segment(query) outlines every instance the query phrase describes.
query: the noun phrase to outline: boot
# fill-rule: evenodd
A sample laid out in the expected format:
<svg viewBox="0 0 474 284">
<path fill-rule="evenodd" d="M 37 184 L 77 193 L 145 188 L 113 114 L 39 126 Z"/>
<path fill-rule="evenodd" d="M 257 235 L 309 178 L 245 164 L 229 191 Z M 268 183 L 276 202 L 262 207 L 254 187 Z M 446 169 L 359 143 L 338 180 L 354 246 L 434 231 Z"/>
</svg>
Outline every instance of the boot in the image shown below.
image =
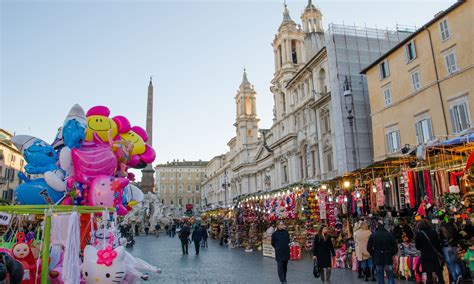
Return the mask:
<svg viewBox="0 0 474 284">
<path fill-rule="evenodd" d="M 364 282 L 365 281 L 369 281 L 369 277 L 371 273 L 370 274 L 370 269 L 367 267 L 366 267 L 364 272 L 365 276 Z"/>
<path fill-rule="evenodd" d="M 358 263 L 358 278 L 360 279 L 364 277 L 364 275 L 361 267 L 361 263 L 359 261 Z"/>
<path fill-rule="evenodd" d="M 327 271 L 326 280 L 328 282 L 330 282 L 331 272 L 331 268 L 327 268 L 326 271 Z"/>
<path fill-rule="evenodd" d="M 327 269 L 323 268 L 321 270 L 320 268 L 320 273 L 321 279 L 323 283 L 326 282 L 325 272 L 326 270 Z"/>
<path fill-rule="evenodd" d="M 375 267 L 372 268 L 372 274 L 371 272 L 372 276 L 371 282 L 372 281 L 374 282 L 377 281 L 376 278 L 376 271 Z"/>
</svg>

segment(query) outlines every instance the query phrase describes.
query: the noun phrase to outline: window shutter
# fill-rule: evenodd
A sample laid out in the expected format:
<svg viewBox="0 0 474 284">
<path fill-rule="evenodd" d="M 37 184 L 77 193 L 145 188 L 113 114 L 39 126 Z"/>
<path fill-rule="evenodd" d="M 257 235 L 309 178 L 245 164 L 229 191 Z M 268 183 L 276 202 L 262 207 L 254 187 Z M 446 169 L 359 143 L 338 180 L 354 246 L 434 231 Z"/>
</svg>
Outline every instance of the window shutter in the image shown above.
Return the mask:
<svg viewBox="0 0 474 284">
<path fill-rule="evenodd" d="M 452 125 L 452 129 L 453 133 L 457 133 L 458 132 L 458 128 L 457 126 L 458 124 L 456 118 L 454 107 L 449 110 Z"/>
<path fill-rule="evenodd" d="M 385 64 L 384 65 L 386 69 L 386 76 L 388 77 L 390 74 L 388 62 L 389 61 L 385 60 Z"/>
<path fill-rule="evenodd" d="M 380 80 L 383 79 L 383 71 L 382 68 L 383 70 L 382 66 L 384 65 L 380 64 L 379 65 L 379 78 Z"/>
<path fill-rule="evenodd" d="M 387 151 L 388 153 L 392 153 L 391 148 L 391 144 L 390 133 L 387 133 L 386 135 Z"/>
<path fill-rule="evenodd" d="M 422 138 L 420 136 L 421 132 L 422 132 L 420 128 L 420 122 L 416 122 L 415 124 L 416 136 L 417 144 L 421 144 L 422 142 Z"/>
<path fill-rule="evenodd" d="M 434 140 L 434 134 L 431 118 L 427 119 L 427 120 L 429 132 L 429 141 L 430 141 Z"/>
<path fill-rule="evenodd" d="M 401 142 L 400 131 L 398 130 L 395 132 L 397 137 L 395 138 L 397 138 L 397 142 L 398 144 L 396 148 L 396 150 L 399 150 L 400 148 Z"/>
<path fill-rule="evenodd" d="M 413 59 L 415 59 L 417 57 L 416 52 L 416 48 L 414 40 L 412 40 L 412 46 L 411 44 L 413 51 Z"/>
<path fill-rule="evenodd" d="M 460 130 L 464 130 L 468 128 L 469 128 L 469 121 L 467 112 L 467 108 L 465 103 L 462 104 L 458 106 L 459 110 L 460 122 L 462 129 Z"/>
</svg>

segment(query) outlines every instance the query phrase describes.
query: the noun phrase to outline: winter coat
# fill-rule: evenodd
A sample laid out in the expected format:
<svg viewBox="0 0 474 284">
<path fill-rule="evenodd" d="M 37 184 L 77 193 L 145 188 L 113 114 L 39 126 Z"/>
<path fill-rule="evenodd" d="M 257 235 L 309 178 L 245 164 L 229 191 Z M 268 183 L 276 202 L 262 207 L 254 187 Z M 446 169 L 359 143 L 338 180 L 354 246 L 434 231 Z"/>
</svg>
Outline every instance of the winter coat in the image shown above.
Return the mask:
<svg viewBox="0 0 474 284">
<path fill-rule="evenodd" d="M 328 268 L 332 267 L 332 263 L 331 258 L 335 256 L 335 252 L 333 244 L 330 236 L 327 236 L 325 241 L 323 237 L 318 234 L 315 237 L 313 249 L 313 256 L 316 256 L 319 269 L 320 268 Z"/>
<path fill-rule="evenodd" d="M 206 229 L 207 228 L 202 227 L 201 229 L 202 233 L 202 237 L 205 241 L 208 237 L 208 233 Z"/>
<path fill-rule="evenodd" d="M 370 236 L 367 246 L 367 251 L 372 255 L 375 265 L 393 265 L 393 256 L 397 254 L 398 248 L 396 241 L 392 234 L 386 230 L 383 226 L 379 226 L 375 232 Z"/>
<path fill-rule="evenodd" d="M 440 242 L 437 233 L 432 229 L 427 230 L 423 230 L 424 234 L 420 231 L 416 233 L 416 249 L 420 250 L 421 254 L 421 261 L 423 272 L 432 272 L 441 271 L 442 267 L 439 262 L 436 254 L 427 238 L 427 236 L 436 250 L 442 255 Z"/>
<path fill-rule="evenodd" d="M 440 238 L 441 246 L 445 247 L 449 246 L 456 247 L 458 243 L 458 242 L 461 238 L 460 234 L 459 234 L 458 230 L 453 223 L 445 223 L 440 226 L 440 231 L 439 229 L 440 234 Z"/>
<path fill-rule="evenodd" d="M 289 247 L 290 239 L 288 232 L 285 230 L 276 230 L 272 235 L 271 239 L 271 243 L 275 250 L 275 257 L 276 261 L 288 261 L 290 258 L 290 251 Z"/>
<path fill-rule="evenodd" d="M 354 233 L 355 249 L 356 256 L 358 261 L 362 261 L 371 258 L 370 254 L 367 250 L 367 245 L 369 238 L 371 234 L 371 231 L 367 229 L 363 229 L 361 228 Z"/>
<path fill-rule="evenodd" d="M 183 241 L 188 239 L 190 234 L 190 230 L 188 226 L 185 226 L 180 230 L 179 235 L 180 240 L 182 240 Z"/>
<path fill-rule="evenodd" d="M 202 231 L 200 227 L 195 228 L 192 234 L 191 240 L 195 242 L 195 243 L 199 243 L 202 239 Z"/>
</svg>

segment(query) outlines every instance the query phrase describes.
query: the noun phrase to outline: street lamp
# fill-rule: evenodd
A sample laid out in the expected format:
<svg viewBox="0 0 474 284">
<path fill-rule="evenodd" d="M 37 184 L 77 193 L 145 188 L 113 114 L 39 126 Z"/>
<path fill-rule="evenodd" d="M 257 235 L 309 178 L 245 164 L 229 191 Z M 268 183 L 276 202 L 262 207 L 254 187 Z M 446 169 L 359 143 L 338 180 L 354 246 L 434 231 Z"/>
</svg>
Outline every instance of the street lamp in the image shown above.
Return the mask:
<svg viewBox="0 0 474 284">
<path fill-rule="evenodd" d="M 224 176 L 224 184 L 223 182 L 222 186 L 224 189 L 224 207 L 228 206 L 227 205 L 227 190 L 229 186 L 230 188 L 230 183 L 227 182 L 227 171 L 225 171 Z"/>
<path fill-rule="evenodd" d="M 345 108 L 347 112 L 347 119 L 348 119 L 351 132 L 352 149 L 353 159 L 354 169 L 358 168 L 357 167 L 357 161 L 355 145 L 354 128 L 353 126 L 355 117 L 354 118 L 353 112 L 354 114 L 354 104 L 352 91 L 351 86 L 351 84 L 348 77 L 346 75 L 344 83 L 344 94 Z"/>
</svg>

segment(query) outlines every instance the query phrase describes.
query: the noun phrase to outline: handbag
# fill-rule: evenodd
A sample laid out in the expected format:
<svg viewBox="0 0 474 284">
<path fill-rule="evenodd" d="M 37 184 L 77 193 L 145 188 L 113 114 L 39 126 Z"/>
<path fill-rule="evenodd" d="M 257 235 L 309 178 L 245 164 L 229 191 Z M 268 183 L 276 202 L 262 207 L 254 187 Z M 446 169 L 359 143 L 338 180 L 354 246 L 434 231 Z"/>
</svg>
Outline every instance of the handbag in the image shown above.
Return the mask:
<svg viewBox="0 0 474 284">
<path fill-rule="evenodd" d="M 422 232 L 423 234 L 428 241 L 431 247 L 436 254 L 438 262 L 441 268 L 442 267 L 443 267 L 444 262 L 444 258 L 434 246 L 431 241 L 427 235 L 424 231 L 420 230 L 421 234 Z"/>
<path fill-rule="evenodd" d="M 313 275 L 315 278 L 319 278 L 320 276 L 320 271 L 317 263 L 317 259 L 314 259 L 313 270 Z"/>
</svg>

